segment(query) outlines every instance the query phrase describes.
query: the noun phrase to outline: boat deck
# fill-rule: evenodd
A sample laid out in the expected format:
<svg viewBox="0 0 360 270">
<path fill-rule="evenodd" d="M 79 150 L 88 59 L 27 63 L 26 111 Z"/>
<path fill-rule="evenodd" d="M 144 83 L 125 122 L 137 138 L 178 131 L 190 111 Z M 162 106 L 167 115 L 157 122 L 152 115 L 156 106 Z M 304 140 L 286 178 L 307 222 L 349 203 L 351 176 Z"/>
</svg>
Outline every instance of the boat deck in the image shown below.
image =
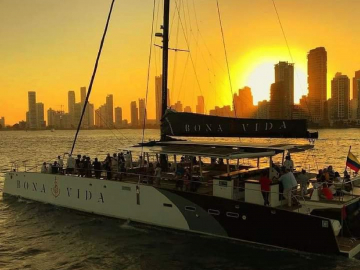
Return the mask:
<svg viewBox="0 0 360 270">
<path fill-rule="evenodd" d="M 349 258 L 351 258 L 353 257 L 360 252 L 360 240 L 354 239 L 356 238 L 351 238 L 338 236 L 337 239 L 338 244 L 341 254 Z"/>
</svg>

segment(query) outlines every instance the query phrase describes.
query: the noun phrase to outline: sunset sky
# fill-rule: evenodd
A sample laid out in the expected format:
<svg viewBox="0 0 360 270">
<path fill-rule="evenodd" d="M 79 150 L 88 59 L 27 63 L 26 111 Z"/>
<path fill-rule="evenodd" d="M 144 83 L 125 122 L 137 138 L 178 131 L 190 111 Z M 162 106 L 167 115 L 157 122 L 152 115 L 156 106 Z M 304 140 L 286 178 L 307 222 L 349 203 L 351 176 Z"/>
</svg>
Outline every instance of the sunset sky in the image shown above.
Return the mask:
<svg viewBox="0 0 360 270">
<path fill-rule="evenodd" d="M 37 102 L 44 102 L 46 111 L 49 107 L 59 111 L 62 104 L 67 112 L 67 92 L 74 89 L 79 102 L 80 86 L 88 86 L 111 0 L 0 0 L 0 94 L 0 116 L 5 116 L 8 125 L 24 119 L 27 108 L 27 91 L 37 91 Z M 187 40 L 190 47 L 192 62 L 189 53 L 170 51 L 169 87 L 171 103 L 179 100 L 195 109 L 197 95 L 204 95 L 206 110 L 219 106 L 228 105 L 232 102 L 215 0 L 171 0 L 170 48 L 187 49 Z M 307 51 L 323 45 L 328 53 L 328 99 L 330 95 L 330 80 L 338 70 L 352 78 L 355 71 L 360 69 L 359 0 L 275 0 L 295 64 L 295 103 L 303 95 L 307 94 Z M 245 85 L 252 88 L 255 103 L 269 97 L 270 84 L 274 81 L 273 65 L 279 61 L 292 62 L 271 0 L 219 0 L 234 93 Z M 145 97 L 153 2 L 152 0 L 116 0 L 113 14 L 90 101 L 95 104 L 95 108 L 104 103 L 107 94 L 114 94 L 114 105 L 123 107 L 123 117 L 128 119 L 130 114 L 130 101 Z M 148 103 L 149 118 L 155 118 L 154 101 L 154 76 L 161 74 L 160 49 L 153 46 Z M 156 0 L 155 26 L 158 32 L 162 19 L 162 1 Z M 153 43 L 161 44 L 161 40 L 155 38 Z M 178 9 L 182 16 L 179 22 Z"/>
</svg>

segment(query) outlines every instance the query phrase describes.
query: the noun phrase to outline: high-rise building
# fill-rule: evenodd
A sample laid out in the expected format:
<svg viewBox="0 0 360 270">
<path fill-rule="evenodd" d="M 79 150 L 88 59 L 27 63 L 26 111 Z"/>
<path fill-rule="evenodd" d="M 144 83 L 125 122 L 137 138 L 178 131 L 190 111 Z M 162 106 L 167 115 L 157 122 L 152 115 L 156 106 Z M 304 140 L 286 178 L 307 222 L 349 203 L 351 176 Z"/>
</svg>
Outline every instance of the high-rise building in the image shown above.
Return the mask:
<svg viewBox="0 0 360 270">
<path fill-rule="evenodd" d="M 139 99 L 139 124 L 142 125 L 144 124 L 144 120 L 145 120 L 145 124 L 147 119 L 146 110 L 145 99 Z"/>
<path fill-rule="evenodd" d="M 88 112 L 88 116 L 86 125 L 87 127 L 85 128 L 93 128 L 94 126 L 94 104 L 88 103 L 87 107 Z"/>
<path fill-rule="evenodd" d="M 237 94 L 235 93 L 233 97 L 234 103 L 234 112 L 236 115 L 236 117 L 243 118 L 249 118 L 253 117 L 254 111 L 255 113 L 253 102 L 253 98 L 250 87 L 244 87 L 243 89 L 239 89 Z"/>
<path fill-rule="evenodd" d="M 202 96 L 198 96 L 197 98 L 196 113 L 200 114 L 204 114 L 205 112 L 205 106 L 204 97 Z"/>
<path fill-rule="evenodd" d="M 44 104 L 42 103 L 36 103 L 36 109 L 37 123 L 37 127 L 38 129 L 42 129 L 46 127 L 46 123 L 44 119 Z"/>
<path fill-rule="evenodd" d="M 331 82 L 331 105 L 330 112 L 332 120 L 347 120 L 349 117 L 350 104 L 349 106 L 350 98 L 350 80 L 347 75 L 342 75 L 339 71 L 335 76 Z"/>
<path fill-rule="evenodd" d="M 162 106 L 162 75 L 158 76 L 155 76 L 155 100 L 156 118 L 157 124 L 160 124 L 160 121 L 162 117 L 162 110 L 161 112 Z M 167 89 L 167 107 L 169 106 L 170 102 L 169 89 Z"/>
<path fill-rule="evenodd" d="M 75 127 L 74 116 L 75 118 L 75 105 L 76 101 L 75 96 L 75 92 L 73 91 L 68 91 L 68 111 L 70 118 L 70 124 Z"/>
<path fill-rule="evenodd" d="M 294 103 L 294 65 L 287 62 L 280 62 L 275 65 L 275 83 L 271 85 L 270 102 L 269 114 L 270 118 L 281 119 L 291 119 L 292 115 L 292 110 Z"/>
<path fill-rule="evenodd" d="M 112 96 L 111 94 L 106 97 L 106 118 L 107 126 L 109 127 L 113 127 L 114 123 L 113 112 L 114 112 L 113 103 L 113 94 Z"/>
<path fill-rule="evenodd" d="M 358 94 L 359 96 L 358 89 L 359 83 L 358 85 L 360 78 L 360 70 L 356 71 L 355 72 L 355 76 L 353 78 L 353 99 L 358 99 Z"/>
<path fill-rule="evenodd" d="M 5 124 L 5 119 L 6 118 L 2 117 L 0 119 L 0 128 L 5 128 L 6 127 Z"/>
<path fill-rule="evenodd" d="M 360 119 L 360 105 L 359 107 L 360 103 L 360 79 L 358 79 L 357 82 L 357 89 L 358 87 L 357 92 L 358 92 L 357 101 L 358 106 L 357 109 L 357 118 Z"/>
<path fill-rule="evenodd" d="M 36 92 L 32 91 L 29 91 L 28 94 L 28 112 L 27 123 L 27 127 L 30 129 L 35 129 L 37 128 L 37 124 L 36 105 Z"/>
<path fill-rule="evenodd" d="M 228 105 L 226 106 L 221 107 L 215 106 L 215 108 L 214 109 L 209 111 L 209 115 L 217 116 L 228 117 L 233 117 L 234 115 L 233 111 L 232 111 L 230 106 Z"/>
<path fill-rule="evenodd" d="M 307 105 L 312 122 L 317 123 L 321 121 L 327 120 L 324 110 L 324 104 L 327 99 L 327 53 L 324 47 L 319 47 L 309 51 L 307 58 L 308 58 L 308 92 L 309 90 Z"/>
<path fill-rule="evenodd" d="M 269 101 L 265 100 L 261 101 L 259 101 L 258 104 L 257 112 L 256 117 L 259 119 L 269 119 Z"/>
<path fill-rule="evenodd" d="M 190 106 L 186 106 L 184 109 L 184 113 L 185 112 L 191 113 L 192 111 Z"/>
<path fill-rule="evenodd" d="M 270 119 L 290 119 L 291 117 L 291 111 L 288 104 L 286 107 L 286 94 L 287 90 L 284 85 L 285 85 L 284 81 L 279 81 L 272 84 L 270 90 L 269 114 Z"/>
<path fill-rule="evenodd" d="M 136 101 L 132 101 L 130 105 L 131 117 L 131 126 L 136 127 L 139 125 L 138 109 L 137 106 Z"/>
<path fill-rule="evenodd" d="M 171 108 L 178 112 L 182 112 L 183 110 L 183 106 L 181 102 L 179 101 L 178 101 L 173 105 L 172 104 Z"/>
<path fill-rule="evenodd" d="M 87 91 L 86 92 L 86 87 L 81 87 L 80 89 L 81 101 L 79 101 L 83 104 L 85 103 Z"/>
<path fill-rule="evenodd" d="M 115 127 L 118 128 L 122 126 L 122 108 L 120 107 L 116 107 L 115 110 Z"/>
<path fill-rule="evenodd" d="M 96 110 L 95 111 L 95 126 L 100 127 L 98 128 L 103 128 L 108 127 L 107 123 L 106 122 L 106 114 L 107 110 L 106 108 L 106 104 L 105 104 L 101 106 Z"/>
</svg>

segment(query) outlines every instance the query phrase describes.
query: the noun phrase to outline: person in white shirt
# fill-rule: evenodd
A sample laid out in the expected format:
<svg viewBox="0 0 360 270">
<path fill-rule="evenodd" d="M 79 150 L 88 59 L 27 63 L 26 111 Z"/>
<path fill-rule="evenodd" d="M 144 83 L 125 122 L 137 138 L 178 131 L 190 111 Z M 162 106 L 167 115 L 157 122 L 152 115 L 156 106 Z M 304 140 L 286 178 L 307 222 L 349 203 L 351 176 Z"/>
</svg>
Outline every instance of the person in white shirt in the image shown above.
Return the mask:
<svg viewBox="0 0 360 270">
<path fill-rule="evenodd" d="M 42 165 L 41 169 L 41 173 L 47 173 L 48 171 L 46 164 L 46 163 L 45 161 Z"/>
<path fill-rule="evenodd" d="M 64 163 L 63 164 L 63 159 L 61 159 L 61 156 L 58 156 L 58 158 L 57 162 L 60 172 L 62 172 Z"/>
<path fill-rule="evenodd" d="M 283 193 L 286 200 L 287 198 L 288 204 L 288 206 L 291 207 L 292 205 L 292 191 L 296 186 L 297 188 L 297 182 L 292 172 L 290 172 L 287 168 L 286 171 L 279 179 L 279 182 L 281 182 L 283 186 Z"/>
<path fill-rule="evenodd" d="M 75 165 L 75 160 L 72 156 L 71 154 L 70 154 L 67 160 L 67 174 L 72 174 L 74 173 Z"/>
<path fill-rule="evenodd" d="M 301 173 L 298 176 L 298 181 L 300 185 L 300 192 L 301 196 L 303 196 L 307 194 L 307 189 L 309 177 L 306 174 L 306 170 L 303 169 Z"/>
</svg>

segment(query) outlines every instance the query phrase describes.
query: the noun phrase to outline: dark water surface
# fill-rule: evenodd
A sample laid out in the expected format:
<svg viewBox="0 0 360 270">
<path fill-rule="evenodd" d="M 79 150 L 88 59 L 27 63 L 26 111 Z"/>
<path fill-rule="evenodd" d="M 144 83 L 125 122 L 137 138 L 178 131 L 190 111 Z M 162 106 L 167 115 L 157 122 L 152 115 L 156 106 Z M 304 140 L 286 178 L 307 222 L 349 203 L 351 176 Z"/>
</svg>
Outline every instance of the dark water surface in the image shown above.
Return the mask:
<svg viewBox="0 0 360 270">
<path fill-rule="evenodd" d="M 16 198 L 3 198 L 0 193 L 0 269 L 149 269 L 298 269 L 360 269 L 360 260 L 337 257 L 330 257 L 278 249 L 173 231 L 139 225 L 120 220 L 91 215 Z M 11 160 L 28 160 L 27 165 L 54 160 L 58 154 L 68 152 L 71 147 L 74 131 L 38 131 L 34 132 L 0 132 L 0 171 L 5 170 Z M 294 157 L 297 165 L 319 168 L 332 164 L 339 172 L 344 170 L 348 147 L 352 145 L 354 154 L 360 157 L 360 130 L 354 129 L 345 130 L 320 130 L 321 139 L 316 142 L 314 151 Z M 141 140 L 141 130 L 124 130 L 120 131 L 81 131 L 75 153 L 102 157 L 107 153 Z M 150 130 L 145 133 L 146 139 L 158 139 L 158 130 Z M 240 140 L 244 142 L 279 142 L 279 140 Z M 0 188 L 3 188 L 3 175 L 0 173 Z"/>
</svg>

